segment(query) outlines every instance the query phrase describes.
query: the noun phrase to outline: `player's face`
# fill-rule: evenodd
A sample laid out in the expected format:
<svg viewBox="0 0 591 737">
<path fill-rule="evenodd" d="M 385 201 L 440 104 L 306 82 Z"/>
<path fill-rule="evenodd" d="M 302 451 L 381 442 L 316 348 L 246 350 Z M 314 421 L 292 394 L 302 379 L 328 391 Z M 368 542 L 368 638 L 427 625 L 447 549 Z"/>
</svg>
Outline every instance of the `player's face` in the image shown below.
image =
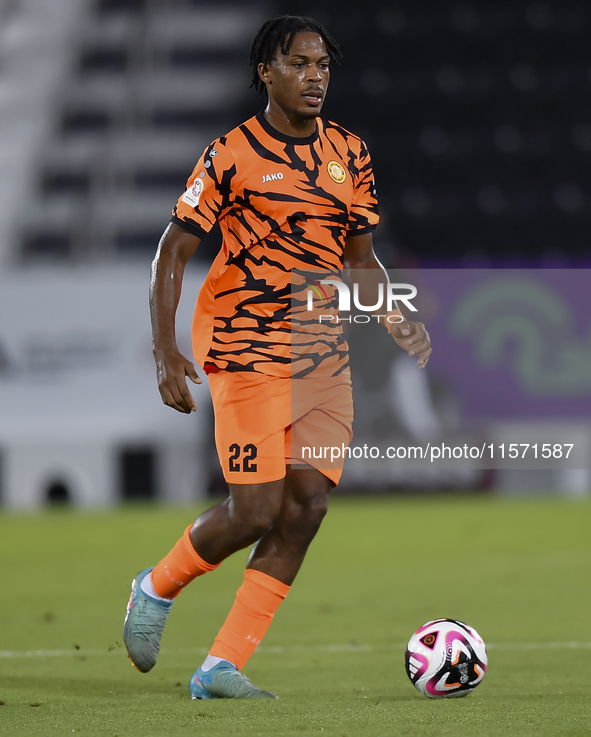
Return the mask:
<svg viewBox="0 0 591 737">
<path fill-rule="evenodd" d="M 288 54 L 284 55 L 277 49 L 273 63 L 267 67 L 260 65 L 259 72 L 267 87 L 270 104 L 278 106 L 289 117 L 294 115 L 304 120 L 317 117 L 321 112 L 330 77 L 329 65 L 330 59 L 321 35 L 311 32 L 302 32 L 295 36 Z"/>
</svg>

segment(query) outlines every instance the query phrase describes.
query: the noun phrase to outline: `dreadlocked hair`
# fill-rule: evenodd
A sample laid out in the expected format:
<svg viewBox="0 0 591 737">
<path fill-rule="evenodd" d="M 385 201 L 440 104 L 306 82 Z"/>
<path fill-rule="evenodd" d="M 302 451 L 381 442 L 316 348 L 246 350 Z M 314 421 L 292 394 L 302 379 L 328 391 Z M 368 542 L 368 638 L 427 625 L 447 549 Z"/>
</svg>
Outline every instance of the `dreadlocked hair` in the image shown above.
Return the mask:
<svg viewBox="0 0 591 737">
<path fill-rule="evenodd" d="M 325 44 L 327 52 L 331 59 L 338 63 L 342 61 L 342 53 L 337 43 L 327 32 L 320 23 L 309 17 L 284 15 L 268 20 L 259 30 L 252 44 L 250 54 L 250 65 L 253 73 L 251 85 L 262 96 L 266 88 L 258 73 L 259 64 L 269 65 L 273 60 L 278 47 L 283 55 L 288 54 L 296 34 L 303 32 L 314 32 L 321 36 Z"/>
</svg>

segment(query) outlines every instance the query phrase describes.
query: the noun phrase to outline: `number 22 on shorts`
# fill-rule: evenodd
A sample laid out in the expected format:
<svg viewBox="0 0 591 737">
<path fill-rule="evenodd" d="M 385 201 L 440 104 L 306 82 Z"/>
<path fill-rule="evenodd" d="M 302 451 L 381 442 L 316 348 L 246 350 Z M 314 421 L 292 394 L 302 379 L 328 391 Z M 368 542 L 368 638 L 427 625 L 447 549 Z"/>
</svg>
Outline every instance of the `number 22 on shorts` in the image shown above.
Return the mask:
<svg viewBox="0 0 591 737">
<path fill-rule="evenodd" d="M 234 443 L 229 448 L 229 472 L 240 472 L 240 456 L 243 449 L 244 454 L 242 461 L 242 472 L 257 472 L 257 464 L 253 462 L 257 456 L 257 447 L 252 444 L 246 444 L 242 450 L 238 444 Z"/>
</svg>

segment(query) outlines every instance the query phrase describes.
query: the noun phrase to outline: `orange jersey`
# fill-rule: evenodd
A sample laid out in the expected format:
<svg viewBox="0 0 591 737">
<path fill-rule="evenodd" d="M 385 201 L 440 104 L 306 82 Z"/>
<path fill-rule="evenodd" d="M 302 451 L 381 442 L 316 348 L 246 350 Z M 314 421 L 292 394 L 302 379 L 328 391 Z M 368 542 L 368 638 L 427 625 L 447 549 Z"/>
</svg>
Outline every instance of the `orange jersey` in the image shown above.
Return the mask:
<svg viewBox="0 0 591 737">
<path fill-rule="evenodd" d="M 194 357 L 206 370 L 255 371 L 273 376 L 293 376 L 292 327 L 292 273 L 336 274 L 342 269 L 346 237 L 372 232 L 379 220 L 373 173 L 369 154 L 363 141 L 336 124 L 318 119 L 317 132 L 306 138 L 295 138 L 276 131 L 260 113 L 208 146 L 196 166 L 174 210 L 172 222 L 201 238 L 219 221 L 224 243 L 213 263 L 197 300 L 192 330 Z M 347 362 L 347 347 L 340 329 L 332 330 L 320 349 L 309 348 L 306 362 L 299 362 L 306 373 L 322 362 L 333 376 L 343 370 Z M 308 281 L 302 274 L 294 279 L 303 294 Z M 298 300 L 302 311 L 305 298 Z"/>
</svg>

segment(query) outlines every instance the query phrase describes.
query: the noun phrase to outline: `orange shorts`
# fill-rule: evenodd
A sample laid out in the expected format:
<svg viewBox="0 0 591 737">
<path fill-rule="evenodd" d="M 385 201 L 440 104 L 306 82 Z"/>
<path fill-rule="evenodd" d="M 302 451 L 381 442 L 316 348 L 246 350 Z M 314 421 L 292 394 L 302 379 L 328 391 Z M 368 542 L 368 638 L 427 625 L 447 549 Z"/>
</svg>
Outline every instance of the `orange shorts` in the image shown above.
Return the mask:
<svg viewBox="0 0 591 737">
<path fill-rule="evenodd" d="M 347 370 L 336 377 L 296 379 L 272 376 L 254 372 L 237 372 L 219 371 L 208 374 L 215 415 L 215 437 L 218 454 L 227 483 L 248 484 L 274 481 L 285 477 L 287 464 L 297 467 L 314 467 L 337 484 L 342 474 L 344 450 L 352 439 L 353 406 L 350 374 Z M 332 448 L 338 448 L 340 457 L 335 457 L 336 453 Z"/>
</svg>

